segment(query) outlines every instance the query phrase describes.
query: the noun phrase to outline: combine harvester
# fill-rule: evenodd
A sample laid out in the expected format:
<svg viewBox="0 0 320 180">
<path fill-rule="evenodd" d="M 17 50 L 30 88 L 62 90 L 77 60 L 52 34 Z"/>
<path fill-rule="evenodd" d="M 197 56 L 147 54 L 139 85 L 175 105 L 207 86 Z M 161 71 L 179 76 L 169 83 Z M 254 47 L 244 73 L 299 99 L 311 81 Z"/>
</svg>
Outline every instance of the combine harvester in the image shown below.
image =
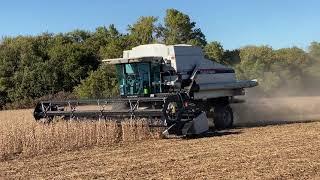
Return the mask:
<svg viewBox="0 0 320 180">
<path fill-rule="evenodd" d="M 232 127 L 233 123 L 233 113 L 229 103 L 239 102 L 233 97 L 245 94 L 244 88 L 250 88 L 258 85 L 257 81 L 240 81 L 236 80 L 235 73 L 233 69 L 214 62 L 205 58 L 201 48 L 188 45 L 176 45 L 150 44 L 148 45 L 141 45 L 130 50 L 123 52 L 123 58 L 111 59 L 103 60 L 104 63 L 115 65 L 117 72 L 119 86 L 120 96 L 116 98 L 87 100 L 45 101 L 39 102 L 36 106 L 34 112 L 34 118 L 37 120 L 44 119 L 51 120 L 57 116 L 66 119 L 94 118 L 97 119 L 113 119 L 120 121 L 127 119 L 132 119 L 147 118 L 150 122 L 150 126 L 157 126 L 159 125 L 167 127 L 163 133 L 166 135 L 183 135 L 200 134 L 208 131 L 209 127 L 213 126 L 217 129 L 223 129 Z"/>
</svg>

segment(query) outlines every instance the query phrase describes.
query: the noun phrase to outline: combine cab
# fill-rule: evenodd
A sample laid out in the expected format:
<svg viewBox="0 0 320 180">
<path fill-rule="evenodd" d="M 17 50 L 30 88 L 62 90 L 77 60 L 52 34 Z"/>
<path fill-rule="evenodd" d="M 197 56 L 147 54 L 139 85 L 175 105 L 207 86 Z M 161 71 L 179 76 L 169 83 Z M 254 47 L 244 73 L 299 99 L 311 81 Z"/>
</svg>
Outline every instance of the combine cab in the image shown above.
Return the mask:
<svg viewBox="0 0 320 180">
<path fill-rule="evenodd" d="M 44 119 L 50 120 L 57 116 L 67 119 L 91 118 L 100 119 L 113 119 L 120 121 L 127 119 L 147 118 L 150 122 L 150 126 L 157 126 L 159 125 L 167 127 L 163 134 L 168 135 L 177 135 L 200 134 L 206 132 L 211 125 L 218 129 L 232 128 L 233 120 L 232 108 L 228 104 L 236 102 L 233 96 L 244 95 L 244 88 L 248 88 L 257 86 L 257 81 L 240 81 L 236 80 L 234 70 L 230 68 L 204 58 L 201 48 L 188 45 L 176 45 L 168 46 L 161 44 L 151 44 L 136 47 L 123 53 L 123 58 L 111 59 L 103 60 L 104 63 L 112 64 L 116 66 L 118 78 L 120 96 L 115 98 L 90 100 L 68 100 L 60 102 L 48 101 L 43 101 L 38 103 L 34 111 L 34 116 L 36 120 Z"/>
</svg>

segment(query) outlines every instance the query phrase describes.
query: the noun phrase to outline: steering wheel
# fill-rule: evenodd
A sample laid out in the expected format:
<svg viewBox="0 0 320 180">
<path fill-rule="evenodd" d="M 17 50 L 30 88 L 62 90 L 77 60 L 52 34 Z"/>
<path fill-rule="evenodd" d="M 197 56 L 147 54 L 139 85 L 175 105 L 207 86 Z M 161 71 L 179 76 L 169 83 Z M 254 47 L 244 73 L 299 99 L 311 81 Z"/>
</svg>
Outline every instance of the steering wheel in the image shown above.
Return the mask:
<svg viewBox="0 0 320 180">
<path fill-rule="evenodd" d="M 133 86 L 135 82 L 135 78 L 136 79 L 134 74 L 132 75 L 128 75 L 126 78 L 127 81 L 129 85 Z"/>
</svg>

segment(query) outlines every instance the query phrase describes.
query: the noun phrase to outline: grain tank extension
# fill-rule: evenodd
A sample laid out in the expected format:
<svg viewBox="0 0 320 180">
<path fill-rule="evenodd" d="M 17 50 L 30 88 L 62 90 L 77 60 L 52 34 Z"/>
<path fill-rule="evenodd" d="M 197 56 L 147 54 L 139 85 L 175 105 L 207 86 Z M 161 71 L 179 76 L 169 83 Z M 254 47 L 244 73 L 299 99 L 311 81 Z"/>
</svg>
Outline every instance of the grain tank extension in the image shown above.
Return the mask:
<svg viewBox="0 0 320 180">
<path fill-rule="evenodd" d="M 244 89 L 259 85 L 256 81 L 240 81 L 236 80 L 235 73 L 233 69 L 214 62 L 205 58 L 201 48 L 188 45 L 177 45 L 150 44 L 137 46 L 131 50 L 123 51 L 123 58 L 109 59 L 103 60 L 104 63 L 115 65 L 117 72 L 118 80 L 119 96 L 115 98 L 103 99 L 81 100 L 69 100 L 57 102 L 51 101 L 43 101 L 38 103 L 34 111 L 34 116 L 37 121 L 44 118 L 50 120 L 57 116 L 67 119 L 72 118 L 86 118 L 107 119 L 111 118 L 116 120 L 146 118 L 150 121 L 150 126 L 154 126 L 159 125 L 167 127 L 163 134 L 169 135 L 172 134 L 177 135 L 200 134 L 206 132 L 211 125 L 218 129 L 231 128 L 233 123 L 233 113 L 229 104 L 236 102 L 235 96 L 244 95 Z"/>
</svg>

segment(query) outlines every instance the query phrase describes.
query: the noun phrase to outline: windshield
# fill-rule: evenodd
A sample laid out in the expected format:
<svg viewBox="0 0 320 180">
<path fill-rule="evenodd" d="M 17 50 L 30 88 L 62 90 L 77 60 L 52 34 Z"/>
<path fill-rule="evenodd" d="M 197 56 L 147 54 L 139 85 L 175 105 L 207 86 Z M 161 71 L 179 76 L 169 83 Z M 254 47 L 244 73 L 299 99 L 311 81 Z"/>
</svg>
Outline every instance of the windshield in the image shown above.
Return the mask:
<svg viewBox="0 0 320 180">
<path fill-rule="evenodd" d="M 125 72 L 128 74 L 132 74 L 137 73 L 138 70 L 137 65 L 138 64 L 125 64 Z"/>
<path fill-rule="evenodd" d="M 125 64 L 117 65 L 117 69 L 119 78 L 120 86 L 120 91 L 121 95 L 142 95 L 148 93 L 148 90 L 150 86 L 150 63 L 128 63 L 130 64 Z"/>
</svg>

